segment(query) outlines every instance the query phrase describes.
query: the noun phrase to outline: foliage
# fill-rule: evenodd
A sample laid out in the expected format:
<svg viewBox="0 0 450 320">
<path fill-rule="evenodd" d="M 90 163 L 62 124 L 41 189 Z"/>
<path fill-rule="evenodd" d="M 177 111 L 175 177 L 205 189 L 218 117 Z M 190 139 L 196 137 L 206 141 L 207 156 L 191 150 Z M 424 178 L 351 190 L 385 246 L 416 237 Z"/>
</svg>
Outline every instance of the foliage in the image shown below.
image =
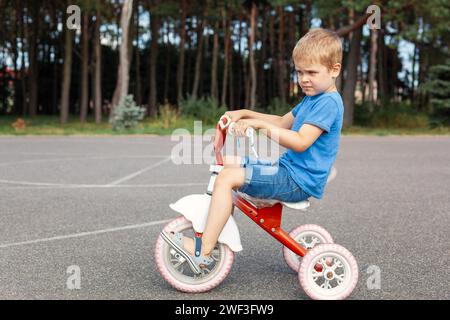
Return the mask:
<svg viewBox="0 0 450 320">
<path fill-rule="evenodd" d="M 174 126 L 174 124 L 177 123 L 177 119 L 178 121 L 180 115 L 180 111 L 176 109 L 176 107 L 169 104 L 170 103 L 166 103 L 160 107 L 159 110 L 159 114 L 158 118 L 162 124 L 163 129 L 167 129 Z"/>
<path fill-rule="evenodd" d="M 436 65 L 430 68 L 429 73 L 429 78 L 421 85 L 420 90 L 430 95 L 430 103 L 433 109 L 433 115 L 437 122 L 444 124 L 450 125 L 450 60 L 448 60 L 446 64 L 440 65 Z"/>
<path fill-rule="evenodd" d="M 428 116 L 426 114 L 417 112 L 411 104 L 407 103 L 387 103 L 379 107 L 373 108 L 368 102 L 360 105 L 356 105 L 354 111 L 355 125 L 366 126 L 374 128 L 396 128 L 415 129 L 428 128 L 430 124 Z"/>
<path fill-rule="evenodd" d="M 181 101 L 180 106 L 181 113 L 185 116 L 190 116 L 200 120 L 206 124 L 211 124 L 217 122 L 220 117 L 227 111 L 227 107 L 219 104 L 219 103 L 216 99 L 212 97 L 200 98 L 196 98 L 189 96 L 188 98 Z"/>
<path fill-rule="evenodd" d="M 145 109 L 140 107 L 135 104 L 133 95 L 125 96 L 119 104 L 114 110 L 113 115 L 110 122 L 114 131 L 120 131 L 133 129 L 138 123 L 140 121 L 144 118 L 145 114 Z"/>
<path fill-rule="evenodd" d="M 270 114 L 283 116 L 284 115 L 291 110 L 292 110 L 293 106 L 292 105 L 288 103 L 284 103 L 277 97 L 273 99 L 272 99 L 269 104 L 266 112 Z"/>
</svg>

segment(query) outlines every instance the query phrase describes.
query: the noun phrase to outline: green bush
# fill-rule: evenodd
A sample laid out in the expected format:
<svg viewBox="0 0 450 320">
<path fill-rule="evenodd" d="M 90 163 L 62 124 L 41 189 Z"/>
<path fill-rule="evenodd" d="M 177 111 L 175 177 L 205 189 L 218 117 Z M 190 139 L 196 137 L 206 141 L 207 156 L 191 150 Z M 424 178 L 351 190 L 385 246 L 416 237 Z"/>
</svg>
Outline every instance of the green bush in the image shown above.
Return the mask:
<svg viewBox="0 0 450 320">
<path fill-rule="evenodd" d="M 115 131 L 129 130 L 133 128 L 144 118 L 145 114 L 145 108 L 139 107 L 135 104 L 133 95 L 129 95 L 124 97 L 120 103 L 114 109 L 113 115 L 110 121 L 112 125 L 112 129 Z"/>
<path fill-rule="evenodd" d="M 432 112 L 433 126 L 450 125 L 450 59 L 448 59 L 445 64 L 436 65 L 429 68 L 429 71 L 427 75 L 427 80 L 418 88 L 423 92 L 429 94 L 430 100 L 430 104 L 433 110 Z"/>
<path fill-rule="evenodd" d="M 180 115 L 180 113 L 176 108 L 176 107 L 167 103 L 159 107 L 159 114 L 158 118 L 162 123 L 162 127 L 166 129 L 175 125 Z"/>
<path fill-rule="evenodd" d="M 277 97 L 270 101 L 269 105 L 268 105 L 266 113 L 268 113 L 274 115 L 278 115 L 282 116 L 292 110 L 293 107 L 294 106 L 288 103 L 282 103 L 282 101 Z"/>
<path fill-rule="evenodd" d="M 219 104 L 219 102 L 214 97 L 198 98 L 190 97 L 183 99 L 179 104 L 181 113 L 185 116 L 192 117 L 201 121 L 206 124 L 213 124 L 217 122 L 220 117 L 227 111 L 227 107 Z"/>
<path fill-rule="evenodd" d="M 381 106 L 371 106 L 368 102 L 360 105 L 355 105 L 354 116 L 354 123 L 358 126 L 365 126 L 377 128 L 405 128 L 409 129 L 420 128 L 428 128 L 430 125 L 429 117 L 423 113 L 418 113 L 412 105 L 407 103 L 387 103 Z"/>
</svg>

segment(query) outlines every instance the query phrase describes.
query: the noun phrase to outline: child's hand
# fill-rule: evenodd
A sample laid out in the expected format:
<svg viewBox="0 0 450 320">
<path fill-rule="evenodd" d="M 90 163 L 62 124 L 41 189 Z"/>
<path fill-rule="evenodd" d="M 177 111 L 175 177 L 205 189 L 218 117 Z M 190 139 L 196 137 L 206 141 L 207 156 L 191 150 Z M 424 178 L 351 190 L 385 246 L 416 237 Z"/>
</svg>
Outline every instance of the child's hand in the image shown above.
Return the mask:
<svg viewBox="0 0 450 320">
<path fill-rule="evenodd" d="M 242 137 L 246 136 L 246 132 L 247 128 L 251 127 L 251 121 L 247 120 L 238 120 L 240 121 L 236 122 L 233 128 L 233 135 L 240 137 Z"/>
<path fill-rule="evenodd" d="M 244 110 L 236 110 L 234 111 L 228 111 L 223 115 L 229 116 L 231 118 L 231 122 L 237 122 L 244 117 Z"/>
</svg>

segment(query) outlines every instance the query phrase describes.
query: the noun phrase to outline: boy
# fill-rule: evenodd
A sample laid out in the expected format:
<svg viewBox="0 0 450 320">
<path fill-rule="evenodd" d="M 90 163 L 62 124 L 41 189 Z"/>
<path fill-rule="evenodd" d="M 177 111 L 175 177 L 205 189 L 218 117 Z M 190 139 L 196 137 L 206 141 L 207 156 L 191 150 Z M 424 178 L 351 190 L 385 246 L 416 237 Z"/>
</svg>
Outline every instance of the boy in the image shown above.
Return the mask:
<svg viewBox="0 0 450 320">
<path fill-rule="evenodd" d="M 244 109 L 225 113 L 235 122 L 234 133 L 239 136 L 245 135 L 245 130 L 249 127 L 260 129 L 269 137 L 288 149 L 275 164 L 246 157 L 242 159 L 234 156 L 224 158 L 224 168 L 216 178 L 206 226 L 200 242 L 194 252 L 194 240 L 178 234 L 172 239 L 180 248 L 189 254 L 198 266 L 211 264 L 212 260 L 209 256 L 215 245 L 220 234 L 232 211 L 232 188 L 257 198 L 275 199 L 285 202 L 300 202 L 312 196 L 318 199 L 322 198 L 325 185 L 338 150 L 343 118 L 343 102 L 336 88 L 335 82 L 341 70 L 342 50 L 341 40 L 334 32 L 319 28 L 310 30 L 296 45 L 292 55 L 298 77 L 298 83 L 306 96 L 292 111 L 281 117 L 280 116 L 264 114 Z M 266 170 L 272 166 L 275 170 Z"/>
</svg>

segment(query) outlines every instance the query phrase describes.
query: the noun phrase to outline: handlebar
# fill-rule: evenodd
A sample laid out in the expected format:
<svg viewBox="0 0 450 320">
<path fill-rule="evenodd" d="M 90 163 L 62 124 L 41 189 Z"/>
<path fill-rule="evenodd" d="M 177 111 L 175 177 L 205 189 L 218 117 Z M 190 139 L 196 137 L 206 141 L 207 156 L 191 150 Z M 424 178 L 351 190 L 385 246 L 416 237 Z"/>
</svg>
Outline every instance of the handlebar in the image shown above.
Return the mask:
<svg viewBox="0 0 450 320">
<path fill-rule="evenodd" d="M 223 160 L 222 156 L 221 151 L 225 142 L 227 132 L 228 133 L 233 136 L 233 128 L 236 123 L 231 121 L 231 117 L 224 115 L 220 119 L 216 127 L 216 132 L 214 144 L 214 149 L 216 156 L 216 163 L 219 165 L 223 165 Z M 258 155 L 254 146 L 256 133 L 254 128 L 248 127 L 245 132 L 245 134 L 249 139 L 250 145 L 253 153 L 258 159 Z"/>
</svg>

